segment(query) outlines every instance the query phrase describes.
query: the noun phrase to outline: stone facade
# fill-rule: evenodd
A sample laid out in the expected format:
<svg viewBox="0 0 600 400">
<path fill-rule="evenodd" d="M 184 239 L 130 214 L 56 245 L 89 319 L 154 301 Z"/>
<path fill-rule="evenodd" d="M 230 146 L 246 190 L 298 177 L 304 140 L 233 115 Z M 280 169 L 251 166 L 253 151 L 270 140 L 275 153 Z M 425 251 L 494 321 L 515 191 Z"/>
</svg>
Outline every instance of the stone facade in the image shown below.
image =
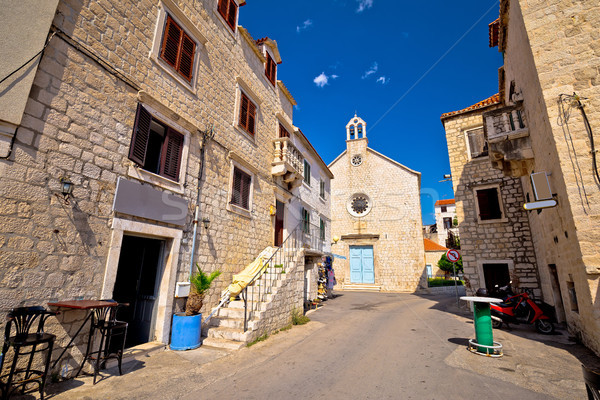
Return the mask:
<svg viewBox="0 0 600 400">
<path fill-rule="evenodd" d="M 539 272 L 544 298 L 553 301 L 567 322 L 571 332 L 581 337 L 585 344 L 600 355 L 600 313 L 599 309 L 600 281 L 600 234 L 597 223 L 600 212 L 600 194 L 597 175 L 593 162 L 595 148 L 585 125 L 584 110 L 594 136 L 598 133 L 600 117 L 600 81 L 597 76 L 600 65 L 600 38 L 597 27 L 600 20 L 600 5 L 596 2 L 573 2 L 562 0 L 541 1 L 503 0 L 501 4 L 498 45 L 504 56 L 503 78 L 500 82 L 500 90 L 505 93 L 503 103 L 507 106 L 514 105 L 514 100 L 523 108 L 528 124 L 530 145 L 534 159 L 521 174 L 525 192 L 533 198 L 533 192 L 528 174 L 535 172 L 546 172 L 553 197 L 559 203 L 556 207 L 529 213 L 533 241 L 538 258 Z M 510 93 L 517 93 L 517 98 L 513 99 Z"/>
<path fill-rule="evenodd" d="M 114 297 L 122 246 L 129 237 L 155 238 L 161 243 L 152 327 L 149 339 L 168 343 L 172 311 L 181 305 L 174 297 L 176 281 L 188 281 L 192 260 L 208 272 L 218 269 L 223 273 L 205 298 L 204 312 L 216 304 L 222 290 L 231 282 L 231 275 L 243 269 L 264 248 L 273 244 L 274 217 L 269 213 L 278 193 L 288 191 L 278 187 L 271 173 L 273 146 L 281 120 L 291 125 L 294 100 L 281 81 L 273 83 L 265 76 L 266 53 L 278 61 L 277 48 L 254 40 L 242 26 L 230 27 L 218 12 L 216 0 L 112 1 L 83 1 L 61 0 L 58 4 L 47 46 L 42 54 L 9 157 L 0 161 L 0 263 L 0 314 L 20 305 L 45 305 L 48 301 L 80 298 L 91 299 Z M 152 111 L 152 117 L 184 136 L 177 179 L 170 179 L 148 171 L 131 160 L 129 154 L 139 104 Z M 183 217 L 183 223 L 170 223 L 167 215 L 150 218 L 132 213 L 115 211 L 115 196 L 121 181 L 133 182 L 164 197 L 156 212 L 174 204 Z M 166 22 L 171 17 L 195 43 L 191 80 L 187 80 L 159 56 Z M 235 168 L 243 170 L 251 177 L 248 209 L 231 204 Z M 257 107 L 253 135 L 239 125 L 243 92 Z M 67 339 L 78 313 L 66 310 L 54 329 L 59 333 L 59 347 Z M 194 208 L 199 194 L 199 218 L 210 220 L 207 230 L 200 222 L 195 251 L 192 255 Z M 71 198 L 66 201 L 61 193 L 61 178 L 67 178 L 75 184 Z M 213 127 L 214 136 L 204 147 L 204 175 L 200 178 L 202 136 Z M 139 210 L 149 211 L 141 202 Z"/>
<path fill-rule="evenodd" d="M 488 290 L 493 288 L 494 284 L 504 285 L 500 271 L 497 276 L 494 271 L 484 271 L 490 268 L 508 269 L 508 274 L 515 287 L 531 289 L 538 299 L 541 295 L 537 270 L 536 257 L 526 211 L 522 208 L 525 198 L 520 179 L 503 176 L 502 172 L 492 168 L 488 156 L 472 157 L 469 149 L 466 132 L 483 126 L 482 112 L 497 108 L 498 99 L 494 97 L 476 106 L 442 115 L 442 122 L 445 128 L 456 204 L 456 211 L 459 224 L 460 242 L 464 273 L 470 284 L 469 292 L 472 293 L 480 287 L 486 287 L 486 272 Z M 501 217 L 497 219 L 482 220 L 479 214 L 477 189 L 496 188 L 500 196 Z"/>
<path fill-rule="evenodd" d="M 453 223 L 456 216 L 456 206 L 454 200 L 438 200 L 434 205 L 434 211 L 436 220 L 437 232 L 437 241 L 441 246 L 446 246 L 446 240 L 448 237 L 448 232 L 451 231 L 454 233 L 455 229 Z M 444 222 L 444 220 L 450 218 L 450 228 Z"/>
<path fill-rule="evenodd" d="M 366 286 L 375 290 L 413 292 L 421 287 L 426 287 L 420 200 L 420 174 L 367 147 L 366 124 L 361 119 L 363 134 L 360 138 L 355 126 L 355 137 L 351 136 L 347 126 L 347 150 L 335 159 L 329 166 L 335 177 L 332 183 L 332 235 L 341 239 L 332 246 L 332 253 L 347 257 L 344 261 L 336 259 L 335 264 L 336 278 L 340 289 L 360 288 Z M 350 246 L 373 246 L 374 282 L 370 285 L 353 282 L 350 271 Z M 352 212 L 353 207 L 359 209 L 365 199 L 367 203 L 367 212 Z M 356 197 L 357 203 L 352 202 Z"/>
</svg>

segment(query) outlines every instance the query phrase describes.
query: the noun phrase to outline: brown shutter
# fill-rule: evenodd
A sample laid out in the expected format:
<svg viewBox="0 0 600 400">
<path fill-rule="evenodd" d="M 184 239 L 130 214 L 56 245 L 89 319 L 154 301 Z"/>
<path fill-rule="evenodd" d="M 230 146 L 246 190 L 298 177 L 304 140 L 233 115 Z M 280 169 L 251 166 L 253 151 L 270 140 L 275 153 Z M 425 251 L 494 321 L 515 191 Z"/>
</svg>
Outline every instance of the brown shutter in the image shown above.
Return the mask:
<svg viewBox="0 0 600 400">
<path fill-rule="evenodd" d="M 230 0 L 219 0 L 218 3 L 218 10 L 221 15 L 224 19 L 227 19 L 227 9 L 229 1 Z"/>
<path fill-rule="evenodd" d="M 240 109 L 239 124 L 242 127 L 247 130 L 248 108 L 249 99 L 247 97 L 244 93 L 241 93 Z"/>
<path fill-rule="evenodd" d="M 249 198 L 250 192 L 251 176 L 242 172 L 242 182 L 241 189 L 242 187 L 241 193 L 242 207 L 246 209 L 249 209 Z"/>
<path fill-rule="evenodd" d="M 163 42 L 161 52 L 161 58 L 173 67 L 177 68 L 177 63 L 179 58 L 180 44 L 183 32 L 182 30 L 175 22 L 170 16 L 168 16 L 163 37 Z"/>
<path fill-rule="evenodd" d="M 187 34 L 183 33 L 183 37 L 179 60 L 177 68 L 181 75 L 191 82 L 192 77 L 193 63 L 194 59 L 195 47 L 196 46 L 194 42 Z"/>
<path fill-rule="evenodd" d="M 164 176 L 175 181 L 179 181 L 179 175 L 184 136 L 178 132 L 170 128 L 167 131 L 167 132 L 163 146 L 160 175 Z"/>
<path fill-rule="evenodd" d="M 229 0 L 229 6 L 227 18 L 226 18 L 228 23 L 231 28 L 235 30 L 237 13 L 237 5 L 234 0 Z"/>
<path fill-rule="evenodd" d="M 233 180 L 232 194 L 230 202 L 232 204 L 240 206 L 241 204 L 241 171 L 238 169 L 234 167 Z"/>
<path fill-rule="evenodd" d="M 256 109 L 254 104 L 252 101 L 248 100 L 248 132 L 252 134 L 253 136 L 255 133 L 255 119 Z"/>
<path fill-rule="evenodd" d="M 290 136 L 289 132 L 285 129 L 281 123 L 279 125 L 279 137 L 282 138 L 286 137 L 290 137 Z"/>
<path fill-rule="evenodd" d="M 140 104 L 138 104 L 135 123 L 132 135 L 129 156 L 131 160 L 144 167 L 150 130 L 150 126 L 152 119 L 151 114 Z"/>
</svg>

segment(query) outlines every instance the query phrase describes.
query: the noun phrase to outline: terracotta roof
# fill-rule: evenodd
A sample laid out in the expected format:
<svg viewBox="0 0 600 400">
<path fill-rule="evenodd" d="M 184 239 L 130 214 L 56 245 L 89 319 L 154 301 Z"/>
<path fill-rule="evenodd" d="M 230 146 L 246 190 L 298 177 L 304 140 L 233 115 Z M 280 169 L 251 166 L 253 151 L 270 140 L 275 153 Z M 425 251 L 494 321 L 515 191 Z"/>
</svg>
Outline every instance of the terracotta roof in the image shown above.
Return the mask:
<svg viewBox="0 0 600 400">
<path fill-rule="evenodd" d="M 446 247 L 442 246 L 435 242 L 429 239 L 425 238 L 424 239 L 424 249 L 426 252 L 429 251 L 445 251 L 449 250 Z"/>
<path fill-rule="evenodd" d="M 492 96 L 473 105 L 464 109 L 456 111 L 445 113 L 440 116 L 442 120 L 449 117 L 462 114 L 473 111 L 493 105 L 500 104 L 500 97 L 498 93 Z"/>
<path fill-rule="evenodd" d="M 489 46 L 490 48 L 499 46 L 498 45 L 499 35 L 500 22 L 500 18 L 499 18 L 494 21 L 488 25 L 489 33 Z"/>
<path fill-rule="evenodd" d="M 455 204 L 455 199 L 443 199 L 445 200 L 440 200 L 436 201 L 435 206 L 442 205 L 446 205 Z"/>
</svg>

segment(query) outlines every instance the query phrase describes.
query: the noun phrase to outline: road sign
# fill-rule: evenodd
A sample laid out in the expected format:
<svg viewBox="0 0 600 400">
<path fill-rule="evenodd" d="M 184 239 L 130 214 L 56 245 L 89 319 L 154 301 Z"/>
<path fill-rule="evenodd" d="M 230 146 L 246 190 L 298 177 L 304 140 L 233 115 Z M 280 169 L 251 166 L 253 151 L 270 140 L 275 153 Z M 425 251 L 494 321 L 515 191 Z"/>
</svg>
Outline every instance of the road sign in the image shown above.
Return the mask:
<svg viewBox="0 0 600 400">
<path fill-rule="evenodd" d="M 460 253 L 456 250 L 452 249 L 447 251 L 446 256 L 448 260 L 449 261 L 454 263 L 458 261 L 460 258 Z"/>
</svg>

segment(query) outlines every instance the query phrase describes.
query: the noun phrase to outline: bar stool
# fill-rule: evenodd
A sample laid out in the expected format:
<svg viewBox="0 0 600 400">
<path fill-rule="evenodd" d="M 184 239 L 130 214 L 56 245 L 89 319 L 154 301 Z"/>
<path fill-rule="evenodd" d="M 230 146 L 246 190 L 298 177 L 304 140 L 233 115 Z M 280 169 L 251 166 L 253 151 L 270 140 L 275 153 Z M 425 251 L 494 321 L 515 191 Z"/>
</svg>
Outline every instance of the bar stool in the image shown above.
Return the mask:
<svg viewBox="0 0 600 400">
<path fill-rule="evenodd" d="M 122 375 L 122 357 L 124 352 L 128 323 L 123 321 L 116 320 L 117 309 L 129 305 L 125 303 L 119 303 L 115 306 L 95 309 L 91 312 L 93 312 L 86 353 L 79 369 L 75 377 L 80 374 L 86 361 L 88 360 L 94 360 L 94 374 L 93 384 L 95 385 L 97 376 L 101 367 L 105 367 L 106 361 L 113 358 L 118 360 L 119 375 Z M 94 350 L 94 338 L 97 331 L 100 335 L 100 340 L 98 348 Z M 109 300 L 100 300 L 103 301 L 118 303 L 111 299 Z"/>
<path fill-rule="evenodd" d="M 54 343 L 55 335 L 44 332 L 44 324 L 47 318 L 57 315 L 59 313 L 50 311 L 40 306 L 15 308 L 8 314 L 5 328 L 4 341 L 0 363 L 0 373 L 2 372 L 4 360 L 10 348 L 14 350 L 12 362 L 9 373 L 0 376 L 0 383 L 3 400 L 8 399 L 13 389 L 21 388 L 21 393 L 25 392 L 27 385 L 35 382 L 38 386 L 41 400 L 44 398 L 44 390 Z M 35 354 L 43 352 L 48 351 L 45 357 L 44 370 L 32 369 Z M 26 368 L 17 368 L 20 356 L 29 356 Z M 15 335 L 11 336 L 11 332 L 14 328 Z M 35 327 L 37 319 L 37 330 Z"/>
</svg>

